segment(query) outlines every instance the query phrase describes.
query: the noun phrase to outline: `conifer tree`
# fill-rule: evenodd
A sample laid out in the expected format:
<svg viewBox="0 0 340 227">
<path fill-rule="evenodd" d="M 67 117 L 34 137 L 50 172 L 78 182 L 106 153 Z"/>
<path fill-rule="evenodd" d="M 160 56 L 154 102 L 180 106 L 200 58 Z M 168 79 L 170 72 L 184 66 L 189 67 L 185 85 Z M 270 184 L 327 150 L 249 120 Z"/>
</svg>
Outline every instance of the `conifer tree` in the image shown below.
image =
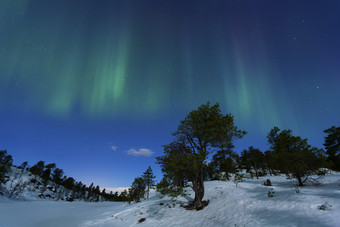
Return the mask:
<svg viewBox="0 0 340 227">
<path fill-rule="evenodd" d="M 224 173 L 225 175 L 226 180 L 230 180 L 229 174 L 231 173 L 235 173 L 237 170 L 237 163 L 236 165 L 237 154 L 231 150 L 234 146 L 230 144 L 229 146 L 225 147 L 221 146 L 220 148 L 214 156 L 213 154 L 213 160 L 210 165 L 215 171 L 213 171 L 213 174 L 219 174 Z"/>
<path fill-rule="evenodd" d="M 143 173 L 142 177 L 144 180 L 146 187 L 147 199 L 149 199 L 149 195 L 150 189 L 151 187 L 155 186 L 155 180 L 154 182 L 155 175 L 154 177 L 153 172 L 150 166 L 149 166 L 147 170 Z"/>
<path fill-rule="evenodd" d="M 70 177 L 68 177 L 63 183 L 66 188 L 70 190 L 73 190 L 75 182 L 74 178 Z"/>
<path fill-rule="evenodd" d="M 278 127 L 274 127 L 270 132 L 267 137 L 269 143 L 273 152 L 274 164 L 276 169 L 280 170 L 283 173 L 289 178 L 297 178 L 299 186 L 303 186 L 307 180 L 310 175 L 316 174 L 320 175 L 324 175 L 326 173 L 323 171 L 319 171 L 319 168 L 323 166 L 322 150 L 312 147 L 308 144 L 307 139 L 303 139 L 298 136 L 293 136 L 291 130 L 285 130 L 281 131 Z"/>
<path fill-rule="evenodd" d="M 28 162 L 26 161 L 22 163 L 19 167 L 22 171 L 23 173 L 25 170 L 28 166 Z"/>
<path fill-rule="evenodd" d="M 324 146 L 325 146 L 329 161 L 330 161 L 334 170 L 340 171 L 340 127 L 337 127 L 333 126 L 330 128 L 323 131 L 328 135 L 325 138 Z"/>
<path fill-rule="evenodd" d="M 119 200 L 122 201 L 128 201 L 128 193 L 126 189 L 122 192 L 121 193 L 119 196 Z M 115 194 L 115 196 L 117 192 L 118 195 L 118 193 L 117 191 Z"/>
<path fill-rule="evenodd" d="M 251 171 L 252 168 L 255 172 L 256 177 L 258 180 L 259 176 L 259 173 L 260 169 L 264 169 L 265 165 L 265 158 L 263 153 L 258 149 L 251 146 L 248 150 L 244 150 L 241 155 L 241 161 L 244 167 L 249 171 Z"/>
<path fill-rule="evenodd" d="M 53 181 L 57 184 L 61 184 L 62 180 L 62 179 L 64 172 L 63 170 L 59 168 L 55 168 L 53 171 L 52 176 Z"/>
<path fill-rule="evenodd" d="M 1 184 L 5 184 L 8 180 L 8 176 L 7 175 L 10 170 L 10 168 L 12 165 L 13 160 L 11 155 L 8 155 L 6 150 L 2 150 L 1 152 L 0 150 L 0 187 L 1 185 Z"/>
<path fill-rule="evenodd" d="M 46 190 L 46 188 L 50 179 L 51 170 L 50 168 L 46 168 L 43 172 L 41 176 L 42 180 L 41 195 L 43 195 L 43 194 Z"/>
<path fill-rule="evenodd" d="M 275 163 L 274 165 L 273 151 L 269 150 L 265 151 L 264 155 L 265 163 L 265 167 L 269 172 L 270 175 L 276 174 L 275 173 L 274 167 Z"/>
<path fill-rule="evenodd" d="M 182 177 L 192 182 L 192 187 L 195 193 L 193 208 L 201 209 L 206 205 L 203 204 L 204 190 L 204 182 L 206 167 L 206 159 L 208 155 L 214 152 L 222 146 L 231 145 L 234 139 L 243 137 L 243 135 L 247 132 L 236 129 L 238 128 L 234 125 L 233 117 L 229 114 L 225 115 L 221 114 L 220 106 L 217 104 L 210 106 L 210 102 L 190 112 L 185 119 L 181 121 L 176 132 L 174 134 L 175 138 L 174 142 L 164 146 L 164 155 L 157 158 L 158 163 L 160 164 L 165 175 L 171 182 L 168 181 L 170 187 L 174 183 Z"/>
<path fill-rule="evenodd" d="M 145 194 L 146 186 L 144 179 L 142 177 L 139 177 L 135 178 L 132 184 L 130 189 L 129 190 L 129 194 L 130 200 L 132 200 L 136 202 L 140 202 L 143 197 L 144 199 Z"/>
<path fill-rule="evenodd" d="M 41 176 L 43 174 L 45 166 L 45 162 L 43 161 L 39 161 L 39 162 L 31 167 L 30 170 L 35 176 L 35 180 L 37 177 L 37 176 Z"/>
</svg>

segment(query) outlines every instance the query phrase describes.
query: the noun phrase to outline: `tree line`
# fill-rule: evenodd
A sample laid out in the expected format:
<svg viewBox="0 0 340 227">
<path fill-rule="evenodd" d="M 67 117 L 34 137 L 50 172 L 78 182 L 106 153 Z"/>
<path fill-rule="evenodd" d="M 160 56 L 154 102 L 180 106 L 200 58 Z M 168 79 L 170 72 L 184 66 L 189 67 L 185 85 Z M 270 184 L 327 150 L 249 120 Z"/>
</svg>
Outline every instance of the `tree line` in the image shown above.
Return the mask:
<svg viewBox="0 0 340 227">
<path fill-rule="evenodd" d="M 252 176 L 258 178 L 266 174 L 284 174 L 290 179 L 296 179 L 299 186 L 303 186 L 310 175 L 323 175 L 327 173 L 326 168 L 340 171 L 340 127 L 333 126 L 323 132 L 326 133 L 324 146 L 326 150 L 320 149 L 309 145 L 307 140 L 293 134 L 291 129 L 282 130 L 277 127 L 272 128 L 268 134 L 267 139 L 270 149 L 263 152 L 257 148 L 251 147 L 242 151 L 239 156 L 234 150 L 234 141 L 243 137 L 248 132 L 238 129 L 231 114 L 222 115 L 219 104 L 211 105 L 208 103 L 200 106 L 195 110 L 191 111 L 180 123 L 177 130 L 173 133 L 174 139 L 171 143 L 163 146 L 164 154 L 156 158 L 161 167 L 163 174 L 163 178 L 157 185 L 157 189 L 160 193 L 172 196 L 177 196 L 183 193 L 184 186 L 191 186 L 195 194 L 194 200 L 191 206 L 195 209 L 201 209 L 208 204 L 203 200 L 204 194 L 204 181 L 209 180 L 230 180 L 230 174 L 237 174 L 235 178 L 240 179 L 239 171 L 244 169 Z"/>
<path fill-rule="evenodd" d="M 68 177 L 61 168 L 58 168 L 55 163 L 45 164 L 45 161 L 40 161 L 29 167 L 28 162 L 24 162 L 19 166 L 13 165 L 13 160 L 12 156 L 8 154 L 6 150 L 2 150 L 0 153 L 0 194 L 7 196 L 10 198 L 18 198 L 26 191 L 38 192 L 40 198 L 45 198 L 57 200 L 63 200 L 70 201 L 79 200 L 92 202 L 107 201 L 128 201 L 128 193 L 125 191 L 118 194 L 118 192 L 106 192 L 106 189 L 101 189 L 99 185 L 96 186 L 92 183 L 88 186 L 80 181 L 76 181 L 73 177 Z M 29 176 L 24 177 L 25 173 Z"/>
<path fill-rule="evenodd" d="M 325 131 L 325 150 L 311 146 L 306 139 L 294 135 L 291 129 L 282 130 L 274 126 L 267 135 L 267 140 L 270 147 L 264 152 L 257 148 L 251 147 L 242 151 L 240 155 L 234 151 L 234 141 L 245 136 L 247 132 L 236 127 L 232 114 L 222 114 L 219 104 L 212 105 L 208 102 L 189 113 L 180 123 L 177 129 L 173 134 L 174 138 L 173 142 L 163 146 L 163 156 L 156 157 L 156 161 L 161 167 L 163 178 L 156 186 L 151 166 L 139 177 L 135 178 L 130 188 L 120 193 L 106 193 L 105 189 L 101 191 L 99 186 L 94 187 L 93 182 L 89 187 L 71 177 L 67 177 L 62 169 L 56 167 L 55 163 L 45 165 L 45 161 L 40 161 L 31 167 L 25 162 L 14 169 L 12 156 L 7 154 L 7 151 L 0 151 L 0 193 L 2 193 L 6 182 L 10 180 L 9 173 L 13 172 L 10 187 L 10 195 L 14 197 L 25 189 L 39 189 L 42 197 L 46 196 L 47 189 L 57 194 L 57 199 L 93 201 L 115 201 L 140 202 L 144 197 L 149 198 L 150 189 L 155 187 L 159 193 L 175 197 L 184 193 L 183 188 L 189 186 L 194 190 L 194 200 L 190 208 L 199 210 L 204 208 L 208 203 L 203 200 L 205 190 L 203 181 L 212 180 L 230 180 L 233 174 L 236 184 L 242 180 L 242 174 L 239 174 L 240 170 L 245 170 L 253 177 L 258 178 L 265 175 L 285 174 L 288 179 L 296 179 L 299 186 L 303 186 L 311 175 L 325 175 L 328 169 L 340 171 L 340 127 L 333 126 Z M 29 182 L 23 182 L 22 177 L 24 168 L 33 175 Z"/>
<path fill-rule="evenodd" d="M 155 185 L 154 175 L 150 165 L 141 177 L 137 177 L 133 182 L 130 188 L 119 193 L 116 190 L 115 194 L 111 191 L 106 193 L 106 189 L 101 189 L 99 185 L 96 186 L 92 183 L 88 186 L 80 181 L 76 181 L 73 177 L 68 177 L 61 168 L 58 168 L 55 163 L 45 164 L 45 161 L 40 161 L 29 167 L 28 162 L 24 162 L 19 166 L 13 165 L 13 159 L 11 155 L 9 155 L 5 149 L 0 152 L 0 195 L 4 195 L 10 198 L 19 198 L 22 193 L 26 191 L 39 192 L 39 197 L 58 200 L 65 200 L 71 202 L 75 200 L 79 200 L 91 202 L 108 201 L 129 202 L 140 202 L 144 197 L 149 198 L 149 192 Z M 25 173 L 29 173 L 29 177 L 24 177 Z"/>
</svg>

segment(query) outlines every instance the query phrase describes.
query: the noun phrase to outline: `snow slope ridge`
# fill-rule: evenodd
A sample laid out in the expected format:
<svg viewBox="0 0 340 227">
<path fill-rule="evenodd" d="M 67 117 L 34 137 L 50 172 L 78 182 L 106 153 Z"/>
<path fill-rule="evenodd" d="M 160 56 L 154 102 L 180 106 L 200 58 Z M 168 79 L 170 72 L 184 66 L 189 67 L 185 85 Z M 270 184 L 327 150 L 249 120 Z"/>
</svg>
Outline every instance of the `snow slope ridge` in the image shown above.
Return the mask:
<svg viewBox="0 0 340 227">
<path fill-rule="evenodd" d="M 340 173 L 334 173 L 320 180 L 320 186 L 308 185 L 299 189 L 299 193 L 296 192 L 295 182 L 287 179 L 283 176 L 269 176 L 258 179 L 248 179 L 241 183 L 239 183 L 237 189 L 233 181 L 213 181 L 205 183 L 206 189 L 205 200 L 210 200 L 209 205 L 202 210 L 198 211 L 186 210 L 180 206 L 180 202 L 186 202 L 193 198 L 179 198 L 175 203 L 169 198 L 160 199 L 155 192 L 149 200 L 145 200 L 140 203 L 127 206 L 126 209 L 116 213 L 112 213 L 111 218 L 94 220 L 90 222 L 83 223 L 83 226 L 94 226 L 98 225 L 103 226 L 340 226 Z M 326 202 L 331 205 L 328 210 L 320 210 L 318 207 Z M 268 177 L 274 186 L 268 187 L 263 185 L 263 183 Z M 268 191 L 271 187 L 274 192 L 274 197 L 268 197 Z M 146 218 L 142 223 L 137 223 L 141 218 Z"/>
<path fill-rule="evenodd" d="M 69 189 L 62 185 L 51 181 L 52 180 L 47 181 L 46 185 L 43 184 L 43 179 L 40 177 L 33 174 L 27 169 L 23 169 L 16 167 L 12 166 L 6 184 L 0 185 L 0 200 L 6 200 L 11 199 L 29 201 L 50 200 L 59 201 L 57 200 L 70 201 L 104 201 L 105 199 L 101 196 L 97 194 L 93 193 L 89 195 L 89 191 L 80 190 L 73 190 Z M 75 180 L 73 188 L 74 189 L 77 183 Z"/>
<path fill-rule="evenodd" d="M 288 180 L 283 176 L 268 176 L 258 179 L 247 179 L 236 186 L 232 181 L 215 181 L 205 182 L 206 191 L 204 200 L 210 200 L 210 204 L 201 211 L 186 210 L 179 205 L 192 200 L 193 193 L 188 189 L 189 196 L 181 197 L 174 201 L 167 197 L 159 198 L 154 190 L 149 200 L 144 200 L 140 203 L 105 202 L 93 203 L 86 202 L 28 201 L 0 200 L 0 227 L 7 227 L 18 226 L 23 227 L 78 226 L 86 227 L 91 226 L 187 226 L 290 226 L 330 226 L 335 227 L 340 226 L 340 172 L 335 172 L 319 180 L 320 186 L 310 184 L 301 188 L 296 188 L 294 181 Z M 262 184 L 268 177 L 274 186 L 267 187 Z M 274 197 L 268 197 L 268 191 L 271 187 L 274 192 Z M 318 208 L 327 202 L 330 206 L 323 210 Z"/>
</svg>

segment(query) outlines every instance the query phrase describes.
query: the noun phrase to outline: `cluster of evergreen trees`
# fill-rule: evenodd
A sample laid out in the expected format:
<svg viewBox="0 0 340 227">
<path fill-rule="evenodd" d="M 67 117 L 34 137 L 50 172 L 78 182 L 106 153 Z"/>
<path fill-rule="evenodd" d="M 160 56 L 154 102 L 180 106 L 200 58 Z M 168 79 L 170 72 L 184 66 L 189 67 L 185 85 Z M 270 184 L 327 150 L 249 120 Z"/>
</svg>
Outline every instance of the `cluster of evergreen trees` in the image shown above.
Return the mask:
<svg viewBox="0 0 340 227">
<path fill-rule="evenodd" d="M 149 195 L 150 189 L 154 187 L 155 186 L 155 182 L 153 172 L 150 166 L 149 166 L 147 170 L 145 171 L 141 177 L 139 177 L 135 178 L 130 188 L 129 187 L 129 192 L 128 197 L 130 202 L 133 201 L 138 202 L 142 201 L 140 200 L 146 197 L 145 196 L 149 199 Z"/>
<path fill-rule="evenodd" d="M 55 163 L 45 164 L 45 161 L 40 161 L 30 167 L 27 162 L 23 162 L 20 166 L 14 166 L 12 156 L 8 154 L 6 150 L 0 151 L 0 194 L 5 194 L 11 198 L 19 197 L 26 190 L 39 192 L 39 197 L 60 200 L 72 201 L 79 200 L 92 202 L 105 201 L 124 201 L 131 202 L 131 201 L 140 202 L 144 197 L 149 198 L 150 189 L 155 186 L 155 177 L 150 165 L 141 177 L 135 178 L 129 190 L 125 190 L 119 194 L 118 192 L 112 193 L 114 192 L 107 193 L 105 189 L 101 190 L 98 184 L 96 187 L 92 182 L 90 186 L 87 186 L 80 181 L 76 181 L 73 177 L 69 177 L 65 175 L 63 170 L 57 167 Z M 23 178 L 24 173 L 28 173 L 30 177 L 26 179 Z M 9 182 L 6 188 L 5 184 Z"/>
<path fill-rule="evenodd" d="M 201 209 L 207 204 L 202 201 L 204 194 L 204 180 L 224 179 L 229 180 L 231 173 L 237 173 L 240 169 L 245 169 L 253 176 L 258 177 L 267 173 L 272 174 L 281 173 L 286 174 L 287 178 L 295 178 L 300 186 L 306 182 L 309 176 L 314 174 L 323 175 L 327 172 L 322 170 L 322 167 L 339 170 L 340 166 L 340 127 L 332 127 L 326 130 L 325 145 L 326 151 L 311 146 L 306 139 L 293 135 L 291 130 L 281 130 L 275 126 L 267 135 L 268 142 L 270 146 L 270 150 L 263 152 L 256 148 L 250 147 L 242 152 L 240 156 L 233 151 L 234 146 L 233 141 L 243 137 L 246 133 L 235 126 L 232 115 L 228 114 L 222 115 L 219 104 L 211 105 L 207 103 L 190 112 L 185 119 L 181 121 L 176 132 L 173 134 L 175 138 L 173 142 L 164 146 L 164 152 L 163 156 L 157 157 L 157 163 L 161 165 L 164 176 L 162 180 L 157 186 L 157 190 L 163 194 L 169 194 L 172 196 L 176 196 L 182 193 L 184 187 L 190 181 L 190 185 L 195 193 L 193 207 L 197 209 Z M 208 161 L 212 156 L 212 161 Z"/>
<path fill-rule="evenodd" d="M 67 177 L 62 169 L 58 168 L 55 163 L 45 164 L 45 161 L 40 161 L 30 167 L 29 167 L 27 162 L 23 162 L 20 166 L 14 166 L 12 156 L 7 154 L 7 150 L 0 151 L 0 194 L 6 194 L 11 198 L 19 197 L 25 190 L 34 191 L 39 191 L 39 196 L 42 198 L 48 198 L 58 200 L 65 200 L 69 201 L 80 200 L 93 202 L 104 201 L 128 201 L 128 195 L 126 191 L 120 194 L 111 192 L 107 194 L 105 189 L 101 190 L 98 184 L 96 187 L 92 182 L 90 186 L 87 186 L 80 181 L 76 181 L 73 177 Z M 32 177 L 29 177 L 29 180 L 22 178 L 25 171 L 29 173 Z M 7 182 L 9 181 L 8 187 L 4 187 Z"/>
<path fill-rule="evenodd" d="M 157 185 L 157 192 L 174 196 L 179 196 L 190 181 L 195 194 L 193 208 L 201 209 L 207 204 L 202 200 L 204 196 L 204 180 L 222 179 L 229 180 L 231 174 L 237 174 L 238 170 L 246 169 L 248 173 L 258 178 L 265 174 L 284 174 L 290 179 L 295 178 L 300 186 L 304 185 L 310 175 L 326 175 L 324 168 L 340 171 L 340 127 L 333 126 L 325 131 L 326 135 L 324 144 L 326 151 L 310 146 L 307 140 L 293 135 L 291 130 L 281 130 L 277 127 L 272 128 L 266 137 L 271 148 L 264 152 L 254 147 L 250 147 L 238 154 L 233 151 L 234 146 L 233 141 L 246 135 L 246 131 L 238 129 L 231 114 L 222 115 L 218 102 L 215 106 L 208 103 L 191 112 L 180 123 L 177 130 L 174 134 L 174 141 L 167 145 L 163 145 L 164 151 L 163 156 L 157 157 L 157 162 L 161 167 L 163 178 Z M 66 200 L 71 201 L 77 199 L 88 201 L 130 201 L 140 202 L 145 196 L 149 198 L 149 190 L 155 186 L 154 176 L 150 166 L 141 177 L 136 177 L 130 188 L 121 193 L 106 193 L 105 189 L 101 192 L 99 186 L 94 187 L 93 182 L 89 187 L 73 178 L 65 176 L 63 170 L 56 167 L 55 163 L 45 165 L 44 161 L 40 161 L 31 167 L 25 162 L 15 170 L 11 184 L 11 194 L 17 195 L 32 184 L 41 191 L 41 196 L 46 196 L 47 189 L 57 194 L 57 199 L 62 199 L 66 196 Z M 7 151 L 0 151 L 0 194 L 3 185 L 10 179 L 9 174 L 12 170 L 13 162 L 12 156 L 7 154 Z M 31 172 L 35 177 L 28 182 L 22 182 L 20 179 L 25 169 Z"/>
</svg>

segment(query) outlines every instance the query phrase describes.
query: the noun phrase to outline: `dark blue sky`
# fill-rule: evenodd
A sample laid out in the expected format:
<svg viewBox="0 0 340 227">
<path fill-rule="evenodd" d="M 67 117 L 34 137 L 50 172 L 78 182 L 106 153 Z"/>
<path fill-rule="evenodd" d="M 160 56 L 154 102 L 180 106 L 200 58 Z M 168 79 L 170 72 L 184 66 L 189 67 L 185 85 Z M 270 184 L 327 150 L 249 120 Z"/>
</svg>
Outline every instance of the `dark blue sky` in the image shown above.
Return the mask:
<svg viewBox="0 0 340 227">
<path fill-rule="evenodd" d="M 69 175 L 88 184 L 92 182 L 106 187 L 129 186 L 131 182 L 151 165 L 159 179 L 161 174 L 154 157 L 162 154 L 162 145 L 172 141 L 171 134 L 188 112 L 207 102 L 219 102 L 224 113 L 231 113 L 240 128 L 249 132 L 242 140 L 237 141 L 235 150 L 239 152 L 251 145 L 263 150 L 268 149 L 265 136 L 273 126 L 292 129 L 294 134 L 308 139 L 312 145 L 322 147 L 324 129 L 340 124 L 340 41 L 340 1 L 245 1 L 241 0 L 229 1 L 150 1 L 120 1 L 62 0 L 56 1 L 34 0 L 3 0 L 0 4 L 0 126 L 0 149 L 7 149 L 17 164 L 27 160 L 31 165 L 40 160 L 55 163 Z"/>
</svg>

